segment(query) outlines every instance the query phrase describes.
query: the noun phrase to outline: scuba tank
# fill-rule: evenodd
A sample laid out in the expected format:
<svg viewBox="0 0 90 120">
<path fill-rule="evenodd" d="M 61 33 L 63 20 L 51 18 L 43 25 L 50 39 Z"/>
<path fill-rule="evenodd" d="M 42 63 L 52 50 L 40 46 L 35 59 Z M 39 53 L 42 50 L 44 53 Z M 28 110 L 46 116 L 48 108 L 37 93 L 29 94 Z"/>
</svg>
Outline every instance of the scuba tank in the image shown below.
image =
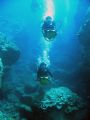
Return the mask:
<svg viewBox="0 0 90 120">
<path fill-rule="evenodd" d="M 47 85 L 49 82 L 49 76 L 44 76 L 46 77 L 40 77 L 40 84 L 43 85 Z"/>
</svg>

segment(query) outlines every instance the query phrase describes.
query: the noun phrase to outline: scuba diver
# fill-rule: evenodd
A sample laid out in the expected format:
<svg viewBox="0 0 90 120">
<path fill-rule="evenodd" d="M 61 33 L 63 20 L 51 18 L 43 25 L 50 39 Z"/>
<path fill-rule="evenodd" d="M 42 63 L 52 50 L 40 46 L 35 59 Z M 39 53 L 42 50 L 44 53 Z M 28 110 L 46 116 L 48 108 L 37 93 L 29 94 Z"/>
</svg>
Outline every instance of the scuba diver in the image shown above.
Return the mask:
<svg viewBox="0 0 90 120">
<path fill-rule="evenodd" d="M 44 21 L 43 25 L 42 26 L 42 33 L 44 37 L 47 41 L 51 41 L 56 37 L 57 33 L 55 25 L 55 23 L 52 19 L 52 17 L 48 16 L 47 16 Z"/>
<path fill-rule="evenodd" d="M 49 70 L 48 71 L 47 65 L 43 62 L 42 62 L 39 67 L 37 73 L 37 80 L 43 85 L 49 84 L 48 83 L 50 80 L 51 82 L 51 79 L 53 76 Z"/>
</svg>

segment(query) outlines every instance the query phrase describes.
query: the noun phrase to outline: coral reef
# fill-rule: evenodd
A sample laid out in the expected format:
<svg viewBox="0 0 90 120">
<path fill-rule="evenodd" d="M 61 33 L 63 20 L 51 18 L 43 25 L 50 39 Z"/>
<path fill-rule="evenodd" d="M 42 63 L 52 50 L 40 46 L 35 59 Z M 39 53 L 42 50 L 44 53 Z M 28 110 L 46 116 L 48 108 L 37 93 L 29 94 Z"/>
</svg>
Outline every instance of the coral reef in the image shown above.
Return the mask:
<svg viewBox="0 0 90 120">
<path fill-rule="evenodd" d="M 65 109 L 63 110 L 67 113 L 71 113 L 71 112 L 79 110 L 83 108 L 84 106 L 84 104 L 82 100 L 76 93 L 72 92 L 69 88 L 64 87 L 60 87 L 58 88 L 51 88 L 50 90 L 45 93 L 44 97 L 41 101 L 40 106 L 43 110 L 47 110 L 46 109 L 54 107 L 59 110 L 61 109 Z"/>
<path fill-rule="evenodd" d="M 5 66 L 10 66 L 16 62 L 18 60 L 20 56 L 20 51 L 17 47 L 12 41 L 8 40 L 8 39 L 4 34 L 0 32 L 0 58 L 1 58 L 4 65 Z"/>
</svg>

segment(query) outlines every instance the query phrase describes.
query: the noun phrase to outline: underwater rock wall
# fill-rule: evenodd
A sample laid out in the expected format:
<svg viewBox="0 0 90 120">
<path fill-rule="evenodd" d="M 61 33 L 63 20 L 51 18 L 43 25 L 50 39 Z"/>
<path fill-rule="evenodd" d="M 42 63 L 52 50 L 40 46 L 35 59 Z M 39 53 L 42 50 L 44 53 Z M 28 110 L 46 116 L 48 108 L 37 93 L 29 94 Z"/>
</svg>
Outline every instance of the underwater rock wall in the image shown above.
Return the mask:
<svg viewBox="0 0 90 120">
<path fill-rule="evenodd" d="M 15 93 L 9 94 L 15 89 L 11 89 L 12 85 L 12 82 L 11 84 L 9 80 L 8 82 L 8 77 L 10 77 L 10 74 L 9 74 L 11 66 L 16 63 L 20 56 L 20 51 L 19 49 L 13 41 L 14 40 L 9 40 L 7 36 L 3 33 L 0 32 L 0 120 L 15 120 L 13 119 L 19 120 L 19 115 L 18 115 L 19 113 L 17 112 L 16 105 L 18 103 L 15 95 L 13 94 Z"/>
<path fill-rule="evenodd" d="M 7 39 L 9 38 L 5 36 L 5 34 L 0 32 L 0 88 L 2 88 L 3 79 L 2 81 L 3 77 L 4 75 L 5 77 L 6 72 L 9 71 L 9 70 L 11 66 L 12 65 L 19 59 L 20 55 L 20 51 L 18 47 L 17 47 L 13 41 Z"/>
<path fill-rule="evenodd" d="M 83 55 L 84 63 L 86 68 L 86 70 L 87 68 L 90 73 L 90 6 L 86 15 L 85 20 L 83 24 L 80 29 L 79 34 L 78 33 L 79 40 L 83 48 Z"/>
<path fill-rule="evenodd" d="M 83 88 L 84 91 L 86 91 L 85 94 L 85 98 L 87 101 L 88 117 L 90 113 L 90 104 L 89 106 L 90 98 L 90 93 L 87 91 L 90 91 L 90 7 L 89 7 L 86 15 L 85 18 L 83 25 L 82 25 L 78 35 L 80 43 L 81 43 L 83 55 L 82 59 L 83 63 L 81 66 L 79 73 L 79 77 L 81 77 L 81 80 L 82 78 L 84 85 L 85 83 L 86 88 Z"/>
</svg>

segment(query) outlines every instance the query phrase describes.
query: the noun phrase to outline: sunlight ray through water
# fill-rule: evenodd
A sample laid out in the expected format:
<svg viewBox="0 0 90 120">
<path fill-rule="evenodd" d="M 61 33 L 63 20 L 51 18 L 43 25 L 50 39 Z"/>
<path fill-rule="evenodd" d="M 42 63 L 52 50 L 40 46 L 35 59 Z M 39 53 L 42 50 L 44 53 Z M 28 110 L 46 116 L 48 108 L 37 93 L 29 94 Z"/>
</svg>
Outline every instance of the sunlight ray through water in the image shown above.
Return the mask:
<svg viewBox="0 0 90 120">
<path fill-rule="evenodd" d="M 49 54 L 50 48 L 52 43 L 47 41 L 42 38 L 43 49 L 42 54 L 38 59 L 39 63 L 44 62 L 47 64 L 48 67 L 50 64 Z M 43 20 L 44 19 L 48 16 L 49 16 L 53 17 L 51 18 L 54 19 L 55 11 L 54 4 L 53 0 L 45 0 L 45 6 L 46 4 L 45 9 L 46 7 L 45 12 L 43 16 Z"/>
</svg>

